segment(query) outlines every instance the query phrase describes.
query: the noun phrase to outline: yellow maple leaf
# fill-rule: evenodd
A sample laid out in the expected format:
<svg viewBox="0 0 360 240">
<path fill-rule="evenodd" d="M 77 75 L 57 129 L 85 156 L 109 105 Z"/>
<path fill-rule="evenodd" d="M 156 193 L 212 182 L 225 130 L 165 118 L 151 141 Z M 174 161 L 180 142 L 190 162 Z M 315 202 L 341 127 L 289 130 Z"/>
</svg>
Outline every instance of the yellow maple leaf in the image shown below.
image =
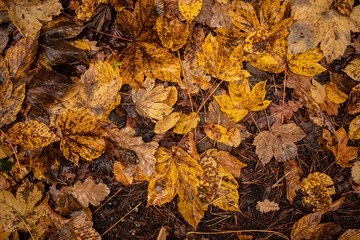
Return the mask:
<svg viewBox="0 0 360 240">
<path fill-rule="evenodd" d="M 134 12 L 124 9 L 119 15 L 116 21 L 117 26 L 124 35 L 124 37 L 131 40 L 125 42 L 127 46 L 120 55 L 120 73 L 124 80 L 123 84 L 128 84 L 135 88 L 139 88 L 144 80 L 145 76 L 164 81 L 176 82 L 180 82 L 180 64 L 178 58 L 171 54 L 168 49 L 157 43 L 157 35 L 153 28 L 159 15 L 158 12 L 158 7 L 154 0 L 141 0 L 136 2 Z"/>
<path fill-rule="evenodd" d="M 331 195 L 335 193 L 335 189 L 333 180 L 327 175 L 323 173 L 318 172 L 310 174 L 305 178 L 303 179 L 304 187 L 301 189 L 308 195 L 304 197 L 304 202 L 311 205 L 315 207 L 314 211 L 326 212 L 329 211 L 332 204 L 332 200 Z"/>
<path fill-rule="evenodd" d="M 202 0 L 179 0 L 178 3 L 179 9 L 184 18 L 191 22 L 200 12 L 202 8 Z"/>
<path fill-rule="evenodd" d="M 185 132 L 189 132 L 196 127 L 200 120 L 200 118 L 196 112 L 193 112 L 188 115 L 183 113 L 182 112 L 180 118 L 174 127 L 173 132 L 179 134 L 184 134 Z"/>
<path fill-rule="evenodd" d="M 177 194 L 179 197 L 178 207 L 180 212 L 186 221 L 195 228 L 196 228 L 199 222 L 204 215 L 204 212 L 199 201 L 194 197 L 198 194 L 199 178 L 203 173 L 203 170 L 197 160 L 191 157 L 187 152 L 180 148 L 171 148 L 173 149 L 159 148 L 154 156 L 157 158 L 156 173 L 152 176 L 148 186 L 148 205 L 161 205 L 171 201 Z"/>
<path fill-rule="evenodd" d="M 104 126 L 107 122 L 95 118 L 90 115 L 85 111 L 79 113 L 74 111 L 68 108 L 59 118 L 58 124 L 62 134 L 60 145 L 60 149 L 65 157 L 77 165 L 80 159 L 84 159 L 90 161 L 101 156 L 105 150 L 105 142 L 103 136 L 105 131 Z"/>
<path fill-rule="evenodd" d="M 229 95 L 225 94 L 214 97 L 220 106 L 222 111 L 228 114 L 229 119 L 235 122 L 242 120 L 250 111 L 259 111 L 267 108 L 271 101 L 269 100 L 265 100 L 266 91 L 265 89 L 266 81 L 258 82 L 250 91 L 250 86 L 248 82 L 239 84 L 234 82 L 230 82 L 229 87 Z"/>
<path fill-rule="evenodd" d="M 69 88 L 62 98 L 62 102 L 66 108 L 69 108 L 79 112 L 86 109 L 91 116 L 105 119 L 116 106 L 120 104 L 121 98 L 119 93 L 118 93 L 122 85 L 122 79 L 119 74 L 119 69 L 114 69 L 109 63 L 97 61 L 93 64 L 91 64 L 88 70 L 83 74 L 78 82 L 71 86 Z"/>
<path fill-rule="evenodd" d="M 189 35 L 190 31 L 189 30 L 189 24 L 187 23 L 183 23 L 178 19 L 169 20 L 161 16 L 157 19 L 156 24 L 156 30 L 162 43 L 164 47 L 171 49 L 173 51 L 177 51 L 187 43 L 187 39 Z"/>
<path fill-rule="evenodd" d="M 203 51 L 198 56 L 198 63 L 201 68 L 208 74 L 209 74 L 215 78 L 226 81 L 236 81 L 243 80 L 251 74 L 243 69 L 243 63 L 242 65 L 243 57 L 243 53 L 242 44 L 233 49 L 226 46 L 217 41 L 217 37 L 213 37 L 210 33 L 206 38 L 204 43 L 202 46 Z"/>
<path fill-rule="evenodd" d="M 241 138 L 239 129 L 235 127 L 233 128 L 228 129 L 220 125 L 216 124 L 210 124 L 205 126 L 204 127 L 204 131 L 207 136 L 211 139 L 217 142 L 226 144 L 227 145 L 237 147 L 241 142 Z"/>
</svg>

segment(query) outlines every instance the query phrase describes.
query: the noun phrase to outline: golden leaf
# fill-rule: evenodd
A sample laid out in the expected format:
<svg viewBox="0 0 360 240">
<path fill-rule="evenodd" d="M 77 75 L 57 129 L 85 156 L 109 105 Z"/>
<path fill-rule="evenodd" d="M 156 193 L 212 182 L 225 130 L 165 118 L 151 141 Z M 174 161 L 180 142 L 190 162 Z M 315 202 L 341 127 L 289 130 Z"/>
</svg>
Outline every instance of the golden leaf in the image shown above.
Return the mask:
<svg viewBox="0 0 360 240">
<path fill-rule="evenodd" d="M 228 129 L 223 127 L 223 126 L 216 124 L 210 124 L 205 126 L 204 127 L 204 131 L 207 136 L 211 139 L 217 142 L 223 143 L 232 147 L 232 146 L 236 147 L 240 145 L 242 138 L 241 140 L 240 132 L 238 128 L 232 128 L 228 130 Z"/>
<path fill-rule="evenodd" d="M 46 146 L 60 139 L 51 131 L 51 129 L 45 124 L 39 122 L 35 120 L 30 121 L 25 123 L 21 122 L 14 124 L 8 131 L 8 136 L 10 141 L 15 144 L 23 147 L 26 149 L 35 149 Z"/>
<path fill-rule="evenodd" d="M 171 113 L 167 116 L 161 120 L 157 121 L 155 126 L 154 131 L 156 133 L 164 133 L 168 131 L 170 129 L 175 126 L 175 125 L 179 120 L 181 116 L 181 113 L 179 112 L 174 112 L 172 113 Z"/>
<path fill-rule="evenodd" d="M 119 15 L 116 21 L 117 26 L 127 39 L 132 39 L 125 42 L 129 44 L 123 51 L 120 57 L 120 73 L 124 80 L 123 84 L 128 84 L 134 88 L 139 88 L 144 80 L 145 76 L 165 81 L 176 82 L 180 82 L 180 64 L 178 58 L 169 52 L 169 50 L 156 43 L 156 33 L 153 29 L 156 23 L 158 16 L 158 7 L 154 0 L 141 0 L 136 2 L 134 12 L 124 9 Z"/>
<path fill-rule="evenodd" d="M 42 205 L 34 206 L 42 199 L 42 194 L 36 185 L 26 182 L 18 188 L 16 195 L 16 199 L 11 192 L 4 190 L 0 190 L 0 229 L 6 232 L 12 232 L 18 228 L 18 229 L 23 231 L 27 231 L 28 227 L 34 225 L 45 213 Z"/>
<path fill-rule="evenodd" d="M 197 161 L 182 149 L 173 147 L 171 150 L 163 148 L 158 149 L 155 155 L 157 159 L 156 172 L 151 178 L 148 187 L 148 205 L 161 205 L 171 201 L 177 194 L 179 197 L 178 207 L 180 212 L 186 221 L 195 228 L 196 228 L 201 218 L 203 217 L 204 213 L 199 202 L 195 197 L 198 193 L 199 177 L 203 174 L 203 170 Z"/>
<path fill-rule="evenodd" d="M 188 115 L 183 113 L 182 112 L 179 121 L 176 123 L 173 129 L 173 132 L 177 134 L 184 134 L 185 132 L 189 132 L 193 129 L 196 128 L 200 120 L 200 118 L 196 112 L 193 112 Z"/>
<path fill-rule="evenodd" d="M 292 54 L 288 54 L 287 56 L 287 60 L 288 66 L 292 72 L 299 75 L 310 76 L 314 76 L 319 74 L 325 71 L 326 69 L 318 63 L 316 62 L 320 61 L 323 57 L 323 55 L 318 47 L 314 48 L 316 49 L 310 49 L 303 53 Z"/>
<path fill-rule="evenodd" d="M 287 162 L 286 161 L 284 167 L 284 171 L 286 182 L 286 196 L 290 203 L 291 205 L 296 195 L 296 191 L 302 188 L 303 187 L 303 183 L 300 179 L 303 173 L 302 169 L 297 164 L 295 160 L 291 160 Z"/>
<path fill-rule="evenodd" d="M 239 84 L 238 83 L 230 82 L 229 87 L 229 95 L 225 94 L 224 95 L 214 96 L 215 100 L 217 101 L 220 106 L 222 111 L 228 114 L 229 119 L 232 121 L 237 122 L 241 120 L 251 111 L 259 111 L 267 108 L 271 101 L 267 100 L 264 100 L 266 93 L 265 86 L 267 81 L 263 81 L 258 83 L 250 90 L 250 86 L 247 82 Z"/>
<path fill-rule="evenodd" d="M 189 25 L 186 21 L 186 24 L 183 23 L 178 19 L 169 20 L 161 16 L 157 19 L 156 24 L 156 30 L 162 43 L 164 47 L 171 49 L 173 51 L 177 51 L 187 43 L 187 39 L 189 35 Z"/>
<path fill-rule="evenodd" d="M 90 203 L 94 206 L 98 206 L 105 198 L 110 192 L 110 189 L 104 183 L 100 183 L 96 184 L 92 177 L 87 177 L 83 183 L 82 184 L 79 180 L 73 185 L 75 186 L 66 186 L 61 189 L 62 192 L 67 193 L 71 193 L 83 207 L 89 207 L 89 203 Z"/>
<path fill-rule="evenodd" d="M 330 195 L 335 194 L 335 189 L 333 180 L 327 175 L 323 173 L 317 172 L 308 175 L 308 177 L 303 179 L 304 185 L 302 189 L 307 196 L 304 197 L 304 202 L 315 207 L 313 211 L 318 211 L 324 213 L 330 210 L 332 203 L 332 199 Z"/>
<path fill-rule="evenodd" d="M 198 63 L 201 68 L 208 74 L 209 74 L 215 78 L 226 81 L 238 81 L 242 80 L 251 75 L 246 70 L 242 69 L 243 67 L 242 60 L 243 62 L 243 54 L 242 45 L 237 46 L 235 49 L 231 49 L 222 44 L 217 41 L 217 38 L 209 34 L 206 38 L 204 43 L 202 46 L 203 51 L 198 56 Z"/>
<path fill-rule="evenodd" d="M 199 92 L 200 89 L 204 90 L 208 90 L 212 85 L 210 82 L 211 78 L 211 76 L 206 75 L 202 68 L 198 66 L 191 68 L 187 62 L 183 62 L 184 75 L 185 75 L 183 80 L 179 83 L 180 88 L 185 90 L 189 89 L 190 94 L 194 94 Z"/>
<path fill-rule="evenodd" d="M 151 119 L 160 120 L 169 115 L 173 110 L 172 106 L 176 103 L 177 99 L 177 89 L 173 86 L 165 88 L 161 85 L 149 90 L 141 89 L 137 90 L 133 89 L 132 92 L 132 96 L 137 112 L 143 116 Z M 169 102 L 173 105 L 169 105 L 168 103 Z M 176 91 L 176 94 L 172 93 Z"/>
<path fill-rule="evenodd" d="M 350 77 L 354 80 L 356 81 L 360 81 L 360 58 L 356 59 L 355 59 L 350 62 L 343 71 L 344 72 Z"/>
<path fill-rule="evenodd" d="M 274 155 L 276 160 L 287 161 L 293 159 L 295 159 L 296 155 L 297 147 L 295 144 L 295 142 L 299 141 L 305 137 L 306 135 L 303 130 L 294 123 L 284 124 L 276 123 L 272 125 L 272 126 L 270 131 L 264 131 L 259 133 L 254 139 L 253 145 L 257 146 L 256 147 L 256 153 L 261 161 L 264 165 L 268 163 Z"/>
<path fill-rule="evenodd" d="M 357 117 L 353 119 L 350 123 L 349 128 L 349 136 L 351 139 L 355 139 L 356 140 L 360 139 L 360 116 L 357 116 Z"/>
<path fill-rule="evenodd" d="M 35 154 L 31 156 L 30 163 L 30 168 L 31 168 L 34 175 L 38 180 L 45 180 L 49 183 L 53 183 L 57 181 L 58 179 L 58 172 L 62 158 L 62 155 L 59 149 L 54 148 L 50 146 L 49 147 L 43 148 L 39 154 Z"/>
<path fill-rule="evenodd" d="M 280 209 L 278 203 L 276 203 L 273 201 L 269 201 L 269 199 L 265 199 L 264 201 L 258 201 L 257 204 L 256 209 L 260 211 L 262 213 L 266 213 L 272 211 L 278 211 Z"/>
<path fill-rule="evenodd" d="M 248 165 L 240 161 L 235 157 L 229 154 L 231 153 L 224 151 L 218 151 L 215 149 L 210 149 L 206 151 L 206 152 L 216 160 L 226 172 L 230 173 L 235 176 L 233 177 L 239 178 L 240 176 L 241 169 L 247 166 Z"/>
<path fill-rule="evenodd" d="M 68 108 L 60 117 L 58 123 L 60 129 L 62 133 L 62 138 L 60 144 L 60 149 L 65 157 L 70 161 L 77 165 L 80 159 L 84 159 L 90 161 L 101 156 L 105 150 L 105 143 L 103 138 L 104 130 L 105 132 L 104 126 L 108 122 L 94 118 L 85 111 L 80 113 L 74 111 Z"/>
<path fill-rule="evenodd" d="M 335 8 L 342 14 L 349 17 L 353 9 L 354 1 L 355 0 L 335 0 L 334 4 L 334 8 Z"/>
<path fill-rule="evenodd" d="M 118 93 L 122 85 L 122 80 L 119 74 L 119 69 L 114 70 L 109 63 L 97 61 L 93 64 L 91 64 L 89 68 L 81 77 L 79 81 L 69 88 L 63 97 L 63 103 L 65 107 L 80 112 L 86 109 L 90 115 L 96 118 L 101 118 L 105 119 L 116 106 L 120 104 L 121 98 L 119 93 Z"/>
<path fill-rule="evenodd" d="M 180 13 L 181 11 L 182 16 L 190 22 L 199 14 L 202 8 L 202 0 L 179 0 L 178 2 Z"/>
<path fill-rule="evenodd" d="M 356 240 L 360 238 L 360 229 L 349 229 L 345 231 L 338 239 L 339 240 Z"/>
<path fill-rule="evenodd" d="M 327 98 L 332 102 L 338 104 L 344 103 L 348 98 L 347 94 L 338 89 L 338 88 L 335 83 L 331 82 L 328 82 L 326 85 L 326 90 Z"/>
<path fill-rule="evenodd" d="M 22 31 L 25 36 L 35 35 L 40 30 L 42 26 L 42 22 L 44 22 L 52 20 L 52 15 L 59 15 L 62 8 L 61 3 L 57 0 L 34 0 L 36 1 L 28 0 L 15 0 L 13 1 L 7 1 L 9 8 L 9 16 L 13 23 Z"/>
<path fill-rule="evenodd" d="M 7 68 L 3 59 L 0 59 L 0 128 L 14 121 L 15 121 L 17 113 L 20 111 L 23 102 L 25 98 L 25 83 L 21 85 L 14 88 L 13 83 L 10 78 L 10 74 Z"/>
<path fill-rule="evenodd" d="M 292 230 L 290 236 L 292 240 L 310 239 L 312 234 L 314 233 L 321 220 L 322 213 L 320 212 L 316 212 L 307 215 L 303 217 L 297 222 L 293 225 Z"/>
</svg>

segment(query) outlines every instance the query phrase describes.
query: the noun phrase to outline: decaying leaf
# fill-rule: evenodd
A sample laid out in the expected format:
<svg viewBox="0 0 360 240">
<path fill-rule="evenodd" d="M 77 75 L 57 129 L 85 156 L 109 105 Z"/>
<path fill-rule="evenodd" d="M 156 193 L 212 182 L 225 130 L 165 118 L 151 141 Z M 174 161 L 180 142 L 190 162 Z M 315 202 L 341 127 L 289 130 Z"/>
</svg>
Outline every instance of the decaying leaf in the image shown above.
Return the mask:
<svg viewBox="0 0 360 240">
<path fill-rule="evenodd" d="M 349 229 L 345 231 L 338 239 L 339 240 L 355 240 L 360 238 L 360 229 Z"/>
<path fill-rule="evenodd" d="M 110 190 L 105 184 L 101 183 L 96 184 L 92 177 L 87 177 L 83 183 L 79 181 L 74 184 L 74 186 L 66 186 L 61 189 L 62 192 L 67 193 L 71 193 L 78 201 L 83 207 L 89 207 L 90 202 L 93 206 L 97 206 L 101 204 L 99 203 L 104 200 L 106 196 L 110 193 Z"/>
<path fill-rule="evenodd" d="M 137 90 L 133 89 L 132 94 L 133 102 L 134 100 L 136 110 L 143 116 L 151 119 L 160 120 L 169 115 L 173 110 L 172 106 L 176 103 L 177 99 L 177 89 L 173 86 L 165 88 L 161 85 L 149 90 L 141 89 Z"/>
<path fill-rule="evenodd" d="M 355 139 L 356 140 L 360 139 L 360 116 L 357 116 L 357 117 L 353 119 L 350 123 L 349 128 L 349 136 L 351 139 Z"/>
<path fill-rule="evenodd" d="M 273 202 L 275 201 L 270 201 L 267 199 L 263 200 L 265 201 L 258 201 L 257 204 L 256 209 L 260 211 L 262 213 L 266 213 L 272 211 L 278 211 L 280 209 L 278 203 Z"/>
<path fill-rule="evenodd" d="M 264 165 L 268 163 L 274 155 L 276 160 L 287 161 L 296 158 L 296 154 L 297 148 L 295 142 L 299 141 L 305 137 L 306 135 L 303 130 L 294 123 L 284 124 L 276 123 L 272 125 L 272 126 L 270 131 L 264 131 L 259 133 L 254 139 L 253 143 L 256 147 L 256 152 L 259 158 Z"/>
<path fill-rule="evenodd" d="M 34 225 L 44 214 L 44 210 L 42 205 L 36 205 L 41 199 L 43 194 L 38 188 L 37 186 L 28 182 L 26 182 L 18 188 L 16 195 L 16 199 L 12 193 L 6 190 L 0 190 L 0 227 L 3 231 L 8 232 L 12 232 L 18 228 L 18 229 L 23 231 L 27 231 L 28 227 Z M 27 226 L 23 225 L 26 224 Z"/>
<path fill-rule="evenodd" d="M 53 142 L 58 140 L 58 138 L 50 129 L 46 124 L 34 120 L 27 122 L 20 122 L 13 125 L 8 131 L 8 136 L 10 141 L 15 144 L 23 147 L 26 149 L 36 149 L 41 147 L 45 147 Z"/>
<path fill-rule="evenodd" d="M 118 92 L 122 85 L 122 80 L 118 69 L 114 70 L 109 63 L 97 61 L 89 67 L 89 68 L 81 77 L 79 81 L 69 88 L 63 97 L 63 103 L 65 107 L 79 112 L 86 109 L 90 115 L 97 118 L 101 118 L 105 119 L 108 115 L 116 106 L 120 104 L 121 98 Z"/>
<path fill-rule="evenodd" d="M 175 133 L 179 134 L 183 134 L 186 132 L 188 132 L 197 127 L 198 122 L 199 124 L 200 118 L 196 112 L 193 112 L 188 115 L 183 113 L 182 112 L 179 120 L 175 125 L 173 131 Z"/>
<path fill-rule="evenodd" d="M 303 105 L 300 101 L 296 101 L 288 100 L 288 101 L 284 103 L 284 108 L 282 103 L 281 102 L 278 106 L 273 103 L 270 104 L 269 109 L 272 117 L 276 119 L 276 122 L 281 122 L 282 116 L 286 117 L 287 119 L 291 119 L 296 111 L 302 107 Z"/>
<path fill-rule="evenodd" d="M 355 162 L 353 166 L 352 165 L 351 174 L 353 179 L 355 183 L 356 183 L 360 185 L 360 161 L 356 161 L 358 162 Z"/>
<path fill-rule="evenodd" d="M 190 32 L 189 31 L 189 27 L 188 23 L 184 24 L 178 19 L 169 20 L 163 17 L 159 17 L 156 22 L 156 30 L 162 43 L 164 47 L 171 49 L 173 51 L 177 51 L 187 43 L 187 39 Z"/>
<path fill-rule="evenodd" d="M 108 156 L 114 156 L 119 160 L 114 162 L 114 174 L 117 180 L 125 185 L 131 184 L 133 180 L 149 180 L 150 176 L 155 172 L 155 164 L 156 160 L 154 154 L 158 146 L 157 142 L 151 141 L 153 142 L 144 143 L 141 137 L 134 137 L 135 133 L 134 129 L 127 127 L 128 128 L 119 129 L 114 126 L 107 130 L 106 144 L 108 151 Z"/>
<path fill-rule="evenodd" d="M 204 172 L 197 160 L 191 157 L 190 155 L 180 148 L 173 147 L 172 149 L 159 148 L 154 156 L 157 158 L 156 173 L 152 176 L 148 186 L 148 205 L 161 205 L 171 201 L 176 195 L 179 195 L 178 209 L 186 221 L 195 228 L 198 224 L 200 220 L 204 215 L 204 212 L 199 201 L 195 197 L 198 193 L 198 189 L 200 181 L 199 178 Z"/>
<path fill-rule="evenodd" d="M 80 159 L 84 159 L 90 161 L 101 156 L 105 150 L 105 142 L 103 136 L 105 131 L 104 126 L 107 122 L 95 118 L 90 115 L 85 111 L 79 113 L 72 110 L 68 108 L 60 117 L 58 123 L 60 129 L 62 133 L 62 138 L 60 144 L 60 149 L 65 157 L 77 165 Z"/>
<path fill-rule="evenodd" d="M 202 46 L 202 53 L 198 54 L 198 63 L 201 68 L 208 74 L 215 78 L 226 81 L 238 81 L 243 80 L 250 75 L 246 70 L 242 69 L 243 67 L 242 60 L 243 62 L 243 49 L 242 45 L 240 45 L 234 49 L 227 47 L 217 40 L 217 37 L 213 37 L 210 33 L 206 38 L 204 43 Z"/>
<path fill-rule="evenodd" d="M 57 0 L 34 0 L 36 1 L 28 0 L 7 0 L 6 2 L 9 7 L 9 15 L 14 25 L 18 26 L 25 36 L 28 36 L 37 34 L 41 28 L 42 25 L 41 22 L 51 21 L 53 15 L 59 15 L 62 8 L 61 3 Z"/>
<path fill-rule="evenodd" d="M 227 129 L 221 126 L 221 125 L 214 124 L 211 124 L 204 126 L 204 131 L 207 136 L 211 139 L 217 142 L 223 143 L 232 147 L 232 146 L 236 147 L 240 144 L 242 139 L 241 138 L 239 129 L 235 127 L 236 128 Z"/>
<path fill-rule="evenodd" d="M 189 64 L 185 61 L 183 64 L 184 73 L 185 75 L 183 81 L 179 84 L 182 89 L 189 89 L 190 94 L 198 93 L 200 89 L 207 90 L 211 87 L 211 82 L 210 84 L 211 76 L 207 76 L 204 71 L 200 67 L 196 66 L 192 68 L 190 68 Z"/>
<path fill-rule="evenodd" d="M 331 134 L 327 129 L 323 129 L 323 136 L 321 137 L 327 141 L 326 146 L 330 151 L 332 151 L 335 157 L 335 161 L 342 167 L 352 167 L 353 164 L 350 162 L 353 160 L 358 156 L 358 147 L 348 146 L 347 145 L 348 141 L 348 137 L 346 131 L 342 126 L 341 128 L 336 131 L 334 135 Z"/>
<path fill-rule="evenodd" d="M 355 59 L 349 63 L 343 71 L 350 77 L 355 80 L 358 81 L 360 81 L 360 58 L 356 59 Z"/>
<path fill-rule="evenodd" d="M 316 212 L 307 215 L 303 217 L 297 222 L 293 225 L 292 230 L 290 236 L 292 240 L 296 240 L 309 239 L 311 238 L 311 236 L 316 229 L 321 220 L 322 213 L 320 212 Z"/>
<path fill-rule="evenodd" d="M 179 9 L 184 18 L 191 22 L 200 12 L 202 8 L 203 1 L 201 0 L 180 0 L 178 1 L 179 7 Z"/>
<path fill-rule="evenodd" d="M 285 162 L 284 168 L 284 171 L 286 183 L 286 196 L 291 205 L 296 195 L 296 191 L 302 188 L 304 183 L 299 179 L 302 177 L 303 172 L 301 168 L 297 165 L 296 161 L 292 160 Z"/>
<path fill-rule="evenodd" d="M 315 207 L 314 210 L 315 211 L 324 213 L 329 211 L 332 204 L 332 200 L 331 195 L 335 194 L 335 189 L 333 180 L 327 175 L 323 173 L 318 172 L 307 175 L 309 176 L 303 179 L 304 186 L 302 189 L 307 196 L 304 197 L 304 202 L 311 205 Z"/>
<path fill-rule="evenodd" d="M 292 11 L 292 15 L 296 21 L 290 28 L 290 34 L 288 38 L 289 46 L 288 53 L 300 53 L 316 47 L 320 42 L 320 47 L 329 63 L 343 54 L 346 48 L 351 42 L 350 30 L 356 32 L 360 30 L 359 25 L 360 20 L 359 17 L 360 6 L 355 7 L 349 17 L 341 15 L 337 10 L 330 7 L 333 2 L 332 0 L 310 1 L 312 0 L 297 0 L 292 2 L 291 7 Z"/>
<path fill-rule="evenodd" d="M 250 111 L 259 111 L 267 108 L 271 101 L 265 100 L 266 91 L 265 89 L 266 81 L 262 81 L 254 85 L 254 86 L 250 91 L 250 86 L 248 82 L 238 84 L 234 82 L 230 82 L 229 87 L 229 95 L 225 94 L 224 95 L 214 96 L 215 100 L 217 101 L 220 106 L 222 111 L 228 114 L 229 119 L 235 122 L 242 120 Z"/>
</svg>

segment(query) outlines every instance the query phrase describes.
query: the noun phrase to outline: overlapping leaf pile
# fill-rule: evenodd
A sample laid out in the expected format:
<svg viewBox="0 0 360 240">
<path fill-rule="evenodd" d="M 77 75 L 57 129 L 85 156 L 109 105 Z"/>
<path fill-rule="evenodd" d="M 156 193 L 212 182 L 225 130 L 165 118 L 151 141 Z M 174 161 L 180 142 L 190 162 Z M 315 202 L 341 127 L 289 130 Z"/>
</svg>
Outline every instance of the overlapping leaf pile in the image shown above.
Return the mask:
<svg viewBox="0 0 360 240">
<path fill-rule="evenodd" d="M 352 34 L 360 30 L 360 5 L 354 6 L 353 0 L 297 0 L 291 1 L 269 0 L 248 2 L 239 0 L 177 0 L 144 0 L 132 1 L 96 0 L 70 1 L 48 0 L 0 0 L 0 7 L 4 28 L 0 28 L 4 44 L 0 44 L 0 200 L 0 227 L 2 236 L 15 238 L 17 231 L 26 232 L 34 239 L 54 238 L 53 231 L 65 238 L 101 239 L 100 235 L 93 227 L 89 205 L 98 206 L 111 191 L 104 183 L 82 176 L 81 181 L 58 181 L 64 162 L 78 167 L 101 158 L 110 164 L 112 171 L 110 179 L 130 188 L 134 181 L 148 181 L 147 206 L 151 207 L 177 201 L 178 210 L 187 223 L 196 229 L 208 210 L 214 206 L 240 217 L 241 208 L 239 187 L 242 180 L 249 178 L 249 171 L 243 176 L 242 169 L 255 164 L 268 170 L 277 163 L 276 182 L 271 189 L 281 184 L 285 186 L 280 195 L 292 205 L 296 197 L 302 196 L 302 203 L 313 213 L 297 218 L 290 235 L 290 239 L 322 239 L 335 236 L 346 239 L 359 237 L 359 230 L 345 228 L 334 222 L 320 223 L 322 214 L 337 210 L 345 200 L 346 196 L 340 198 L 335 190 L 333 176 L 326 170 L 335 166 L 352 176 L 354 192 L 359 194 L 360 174 L 357 145 L 360 138 L 360 118 L 353 115 L 360 113 L 360 61 L 358 57 L 360 45 Z M 303 151 L 321 145 L 332 162 L 327 168 L 319 167 Z M 257 209 L 261 214 L 282 211 L 282 205 L 268 198 L 269 190 L 262 199 L 257 199 Z M 249 159 L 240 153 L 244 147 L 254 152 L 257 158 Z M 342 62 L 340 69 L 334 70 L 335 60 Z M 338 115 L 346 118 L 335 125 Z M 255 176 L 245 184 L 256 184 Z"/>
</svg>

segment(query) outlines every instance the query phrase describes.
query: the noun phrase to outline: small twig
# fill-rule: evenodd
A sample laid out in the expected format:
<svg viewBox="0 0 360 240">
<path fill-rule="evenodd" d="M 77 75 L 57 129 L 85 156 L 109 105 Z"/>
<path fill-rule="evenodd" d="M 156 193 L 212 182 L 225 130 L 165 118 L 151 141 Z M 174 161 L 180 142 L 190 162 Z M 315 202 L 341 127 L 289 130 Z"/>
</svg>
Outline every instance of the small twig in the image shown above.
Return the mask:
<svg viewBox="0 0 360 240">
<path fill-rule="evenodd" d="M 250 114 L 254 123 L 257 128 L 259 132 L 259 135 L 260 133 L 267 146 L 269 145 L 266 140 L 262 133 L 262 132 L 257 124 L 255 119 L 251 111 L 249 111 Z"/>
<path fill-rule="evenodd" d="M 103 32 L 87 27 L 89 30 L 102 34 L 113 37 L 123 40 L 127 41 L 132 42 L 132 40 L 118 36 L 110 34 Z"/>
<path fill-rule="evenodd" d="M 100 206 L 93 212 L 93 214 L 97 212 L 99 210 L 106 204 L 108 203 L 106 202 L 108 202 L 118 194 L 123 188 L 120 188 L 116 191 L 118 192 L 116 192 L 108 199 Z"/>
<path fill-rule="evenodd" d="M 272 188 L 276 187 L 279 183 L 291 173 L 291 171 L 288 172 L 282 177 L 274 184 L 273 183 Z"/>
</svg>

